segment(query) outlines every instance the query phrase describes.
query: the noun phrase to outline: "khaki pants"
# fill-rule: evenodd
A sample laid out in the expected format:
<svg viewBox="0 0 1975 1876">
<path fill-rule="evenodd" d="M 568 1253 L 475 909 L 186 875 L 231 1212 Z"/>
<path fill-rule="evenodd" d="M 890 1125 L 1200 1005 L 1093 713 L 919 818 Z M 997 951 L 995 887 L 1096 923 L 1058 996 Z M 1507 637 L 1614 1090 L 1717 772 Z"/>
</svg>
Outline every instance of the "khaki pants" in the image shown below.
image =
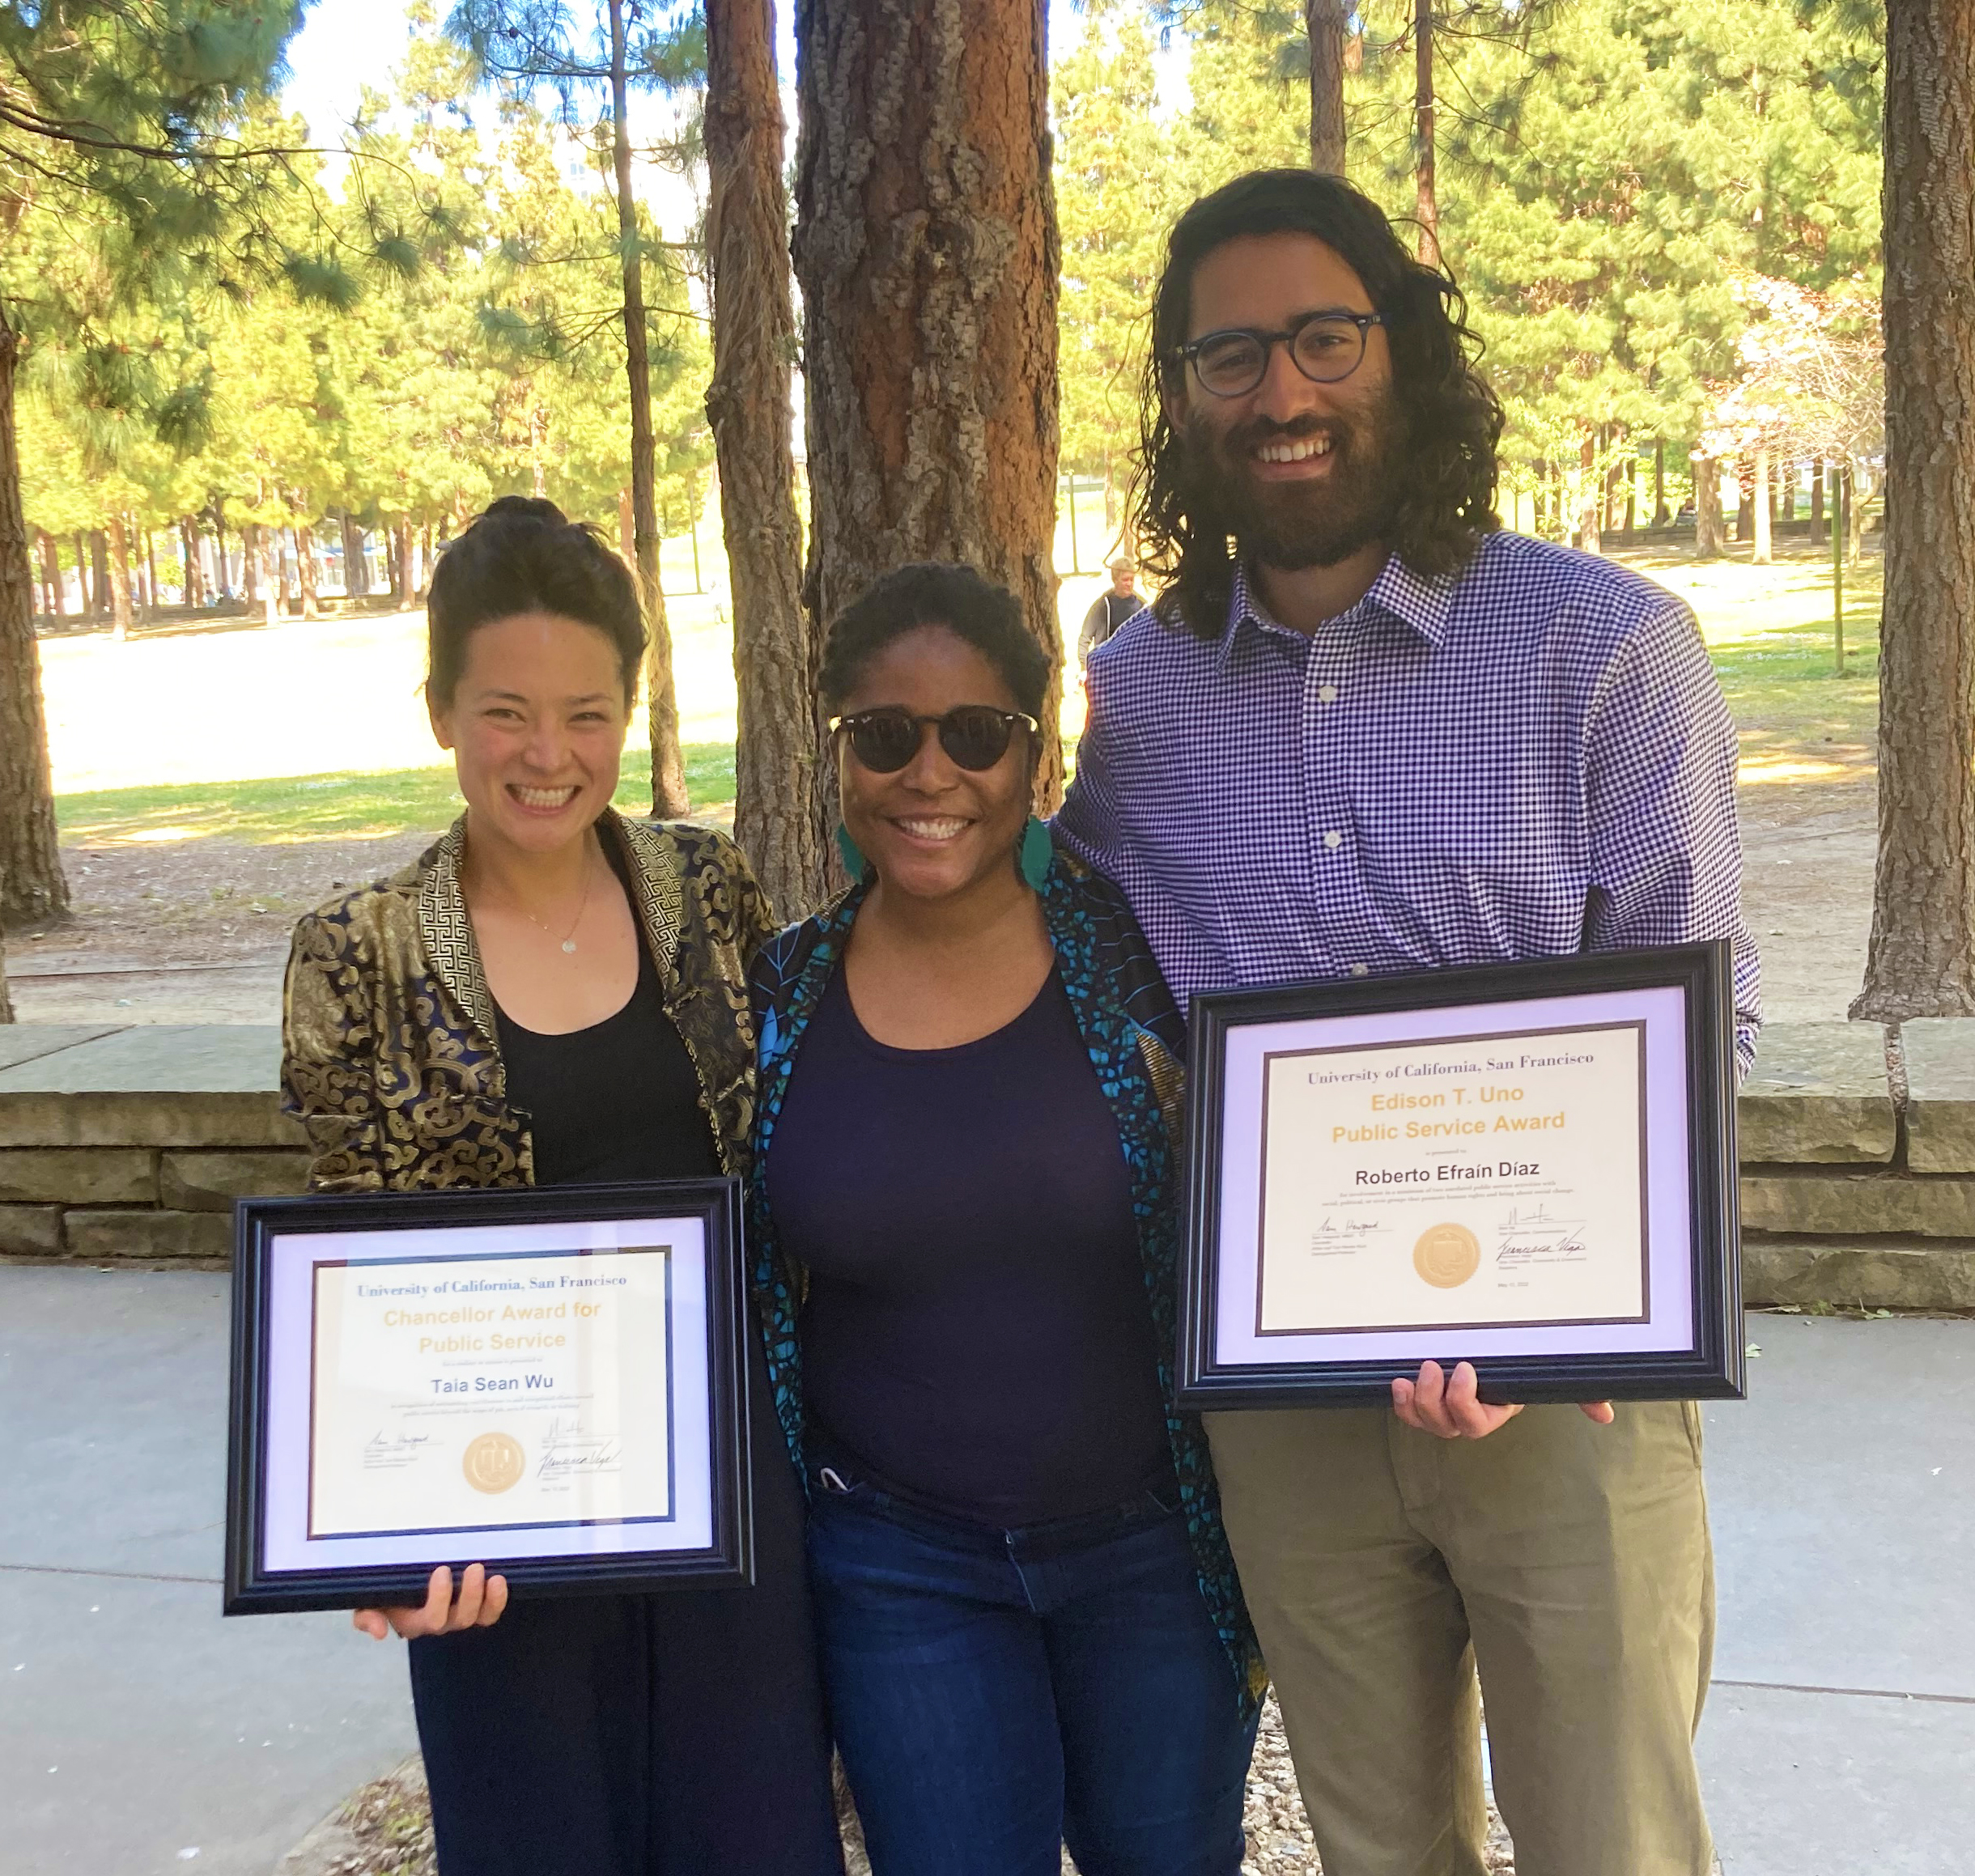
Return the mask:
<svg viewBox="0 0 1975 1876">
<path fill-rule="evenodd" d="M 1206 1417 L 1232 1549 L 1279 1697 L 1303 1798 L 1327 1876 L 1483 1876 L 1484 1818 L 1475 1670 L 1484 1697 L 1495 1796 L 1515 1844 L 1517 1876 L 1707 1876 L 1712 1854 L 1691 1747 L 1710 1670 L 1714 1619 L 1712 1562 L 1701 1477 L 1699 1411 L 1690 1403 L 1617 1404 L 1615 1424 L 1601 1428 L 1571 1406 L 1534 1406 L 1482 1441 L 1445 1441 L 1410 1428 L 1385 1408 L 1209 1413 Z"/>
</svg>

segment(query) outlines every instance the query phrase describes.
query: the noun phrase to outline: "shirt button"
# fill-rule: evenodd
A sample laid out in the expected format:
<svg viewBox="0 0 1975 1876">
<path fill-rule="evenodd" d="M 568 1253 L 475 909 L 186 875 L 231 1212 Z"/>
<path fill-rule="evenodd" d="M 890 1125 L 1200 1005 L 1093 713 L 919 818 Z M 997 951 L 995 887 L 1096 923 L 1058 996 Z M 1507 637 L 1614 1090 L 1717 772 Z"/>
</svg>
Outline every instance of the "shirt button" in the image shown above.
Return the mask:
<svg viewBox="0 0 1975 1876">
<path fill-rule="evenodd" d="M 1323 838 L 1325 847 L 1329 849 L 1336 849 L 1341 843 L 1342 836 L 1340 833 L 1336 830 L 1331 830 L 1325 833 Z"/>
<path fill-rule="evenodd" d="M 1337 687 L 1332 684 L 1325 684 L 1319 688 L 1318 694 L 1320 701 L 1327 705 L 1335 702 L 1337 695 Z"/>
<path fill-rule="evenodd" d="M 1354 962 L 1349 966 L 1349 974 L 1354 978 L 1362 978 L 1368 975 L 1368 966 L 1362 962 Z"/>
</svg>

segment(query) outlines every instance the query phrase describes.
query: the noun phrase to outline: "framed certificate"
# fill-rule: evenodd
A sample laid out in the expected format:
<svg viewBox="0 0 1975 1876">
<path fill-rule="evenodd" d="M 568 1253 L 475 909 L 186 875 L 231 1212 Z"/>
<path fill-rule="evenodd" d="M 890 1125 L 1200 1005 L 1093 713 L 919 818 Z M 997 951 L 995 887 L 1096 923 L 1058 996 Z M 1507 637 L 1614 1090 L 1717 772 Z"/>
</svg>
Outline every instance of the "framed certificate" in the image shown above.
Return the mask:
<svg viewBox="0 0 1975 1876">
<path fill-rule="evenodd" d="M 741 1585 L 752 1581 L 745 1304 L 737 1181 L 716 1178 L 604 1186 L 241 1200 L 236 1210 L 225 1613 L 422 1602 L 433 1566 L 485 1563 L 519 1594 Z"/>
<path fill-rule="evenodd" d="M 1428 1360 L 1473 1362 L 1484 1399 L 1499 1403 L 1740 1396 L 1744 1379 L 1734 1136 L 1734 1063 L 1727 945 L 1724 943 L 1198 995 L 1191 1002 L 1185 1250 L 1180 1301 L 1179 1399 L 1194 1409 L 1387 1401 L 1391 1382 Z"/>
</svg>

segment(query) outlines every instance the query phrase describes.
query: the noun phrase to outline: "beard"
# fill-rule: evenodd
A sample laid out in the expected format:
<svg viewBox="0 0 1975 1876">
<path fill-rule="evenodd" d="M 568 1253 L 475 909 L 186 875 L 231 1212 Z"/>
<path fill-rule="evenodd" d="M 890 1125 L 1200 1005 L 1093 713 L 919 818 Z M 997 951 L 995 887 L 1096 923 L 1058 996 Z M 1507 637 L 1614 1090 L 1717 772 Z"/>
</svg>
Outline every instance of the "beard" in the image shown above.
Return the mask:
<svg viewBox="0 0 1975 1876">
<path fill-rule="evenodd" d="M 1285 425 L 1262 417 L 1217 431 L 1198 408 L 1188 414 L 1183 434 L 1194 485 L 1193 513 L 1213 516 L 1212 527 L 1234 536 L 1241 557 L 1284 571 L 1336 565 L 1376 542 L 1390 540 L 1398 512 L 1403 466 L 1404 421 L 1395 394 L 1388 384 L 1375 402 L 1351 414 L 1328 418 L 1306 415 Z M 1264 482 L 1255 473 L 1253 451 L 1264 442 L 1319 438 L 1330 440 L 1332 472 L 1315 484 Z"/>
</svg>

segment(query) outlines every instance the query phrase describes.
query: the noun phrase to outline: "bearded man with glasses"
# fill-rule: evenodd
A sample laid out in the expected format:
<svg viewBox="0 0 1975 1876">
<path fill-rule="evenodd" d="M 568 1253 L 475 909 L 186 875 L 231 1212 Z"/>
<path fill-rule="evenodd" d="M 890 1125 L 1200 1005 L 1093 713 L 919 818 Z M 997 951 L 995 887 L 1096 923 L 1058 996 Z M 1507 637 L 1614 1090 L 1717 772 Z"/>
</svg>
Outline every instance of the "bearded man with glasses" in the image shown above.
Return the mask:
<svg viewBox="0 0 1975 1876">
<path fill-rule="evenodd" d="M 1501 417 L 1452 279 L 1411 259 L 1380 210 L 1340 179 L 1287 169 L 1247 175 L 1196 203 L 1174 227 L 1155 303 L 1136 518 L 1141 554 L 1165 589 L 1090 659 L 1088 723 L 1058 833 L 1123 889 L 1174 993 L 1484 963 L 1731 937 L 1739 1057 L 1746 1069 L 1759 1021 L 1757 960 L 1739 913 L 1735 734 L 1691 613 L 1663 589 L 1603 561 L 1500 530 L 1493 507 Z M 1272 1676 L 1326 1876 L 1483 1876 L 1485 1821 L 1476 1681 L 1485 1696 L 1494 1787 L 1524 1876 L 1707 1876 L 1712 1855 L 1691 1746 L 1710 1673 L 1714 1604 L 1697 1409 L 1689 1403 L 1507 1408 L 1480 1403 L 1470 1365 L 1394 1382 L 1392 1408 L 1227 1412 L 1206 1416 L 1230 1539 Z"/>
</svg>

